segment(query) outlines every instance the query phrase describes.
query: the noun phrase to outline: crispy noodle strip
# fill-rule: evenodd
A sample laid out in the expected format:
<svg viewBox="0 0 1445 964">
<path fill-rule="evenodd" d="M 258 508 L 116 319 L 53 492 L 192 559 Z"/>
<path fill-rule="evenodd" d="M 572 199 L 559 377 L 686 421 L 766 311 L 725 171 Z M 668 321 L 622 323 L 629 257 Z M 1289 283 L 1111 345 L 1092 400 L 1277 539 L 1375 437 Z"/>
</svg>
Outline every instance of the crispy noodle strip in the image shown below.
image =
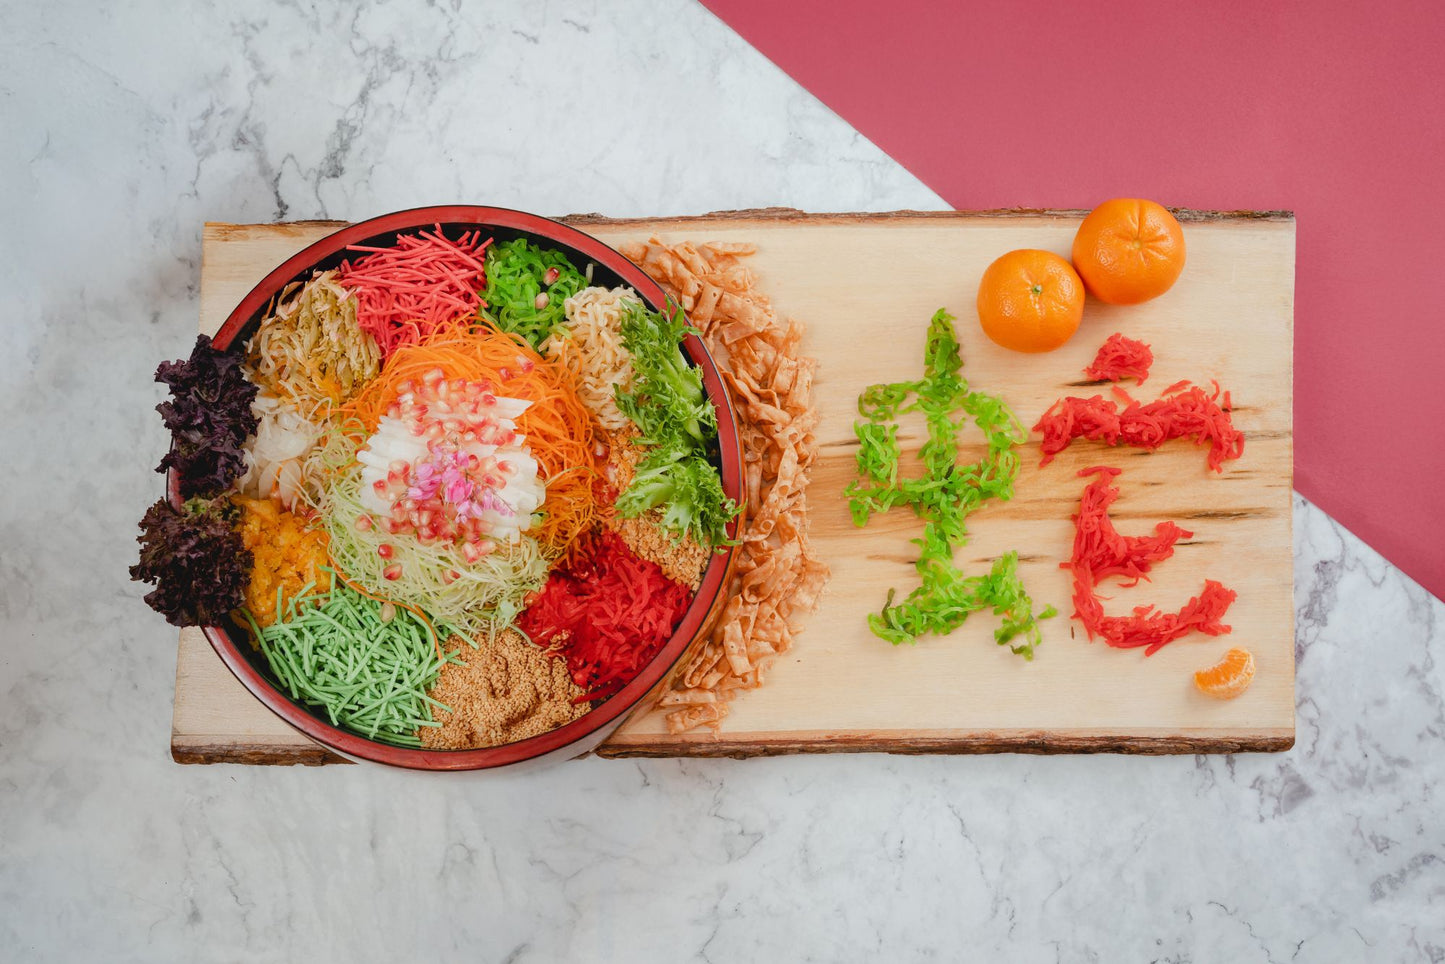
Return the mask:
<svg viewBox="0 0 1445 964">
<path fill-rule="evenodd" d="M 621 333 L 623 301 L 640 301 L 633 289 L 625 287 L 611 289 L 589 286 L 563 302 L 569 327 L 551 335 L 539 348 L 541 354 L 564 365 L 574 376 L 579 397 L 595 415 L 600 425 L 610 432 L 620 432 L 632 423 L 618 408 L 615 399 L 617 388 L 630 389 L 633 376 L 631 355 L 623 345 Z"/>
<path fill-rule="evenodd" d="M 646 244 L 625 245 L 621 252 L 639 265 L 681 305 L 717 360 L 740 416 L 747 518 L 727 604 L 709 638 L 699 640 L 655 703 L 666 710 L 668 730 L 675 735 L 705 724 L 716 729 L 728 712 L 728 702 L 738 691 L 760 687 L 772 663 L 789 649 L 806 613 L 813 609 L 828 577 L 828 569 L 814 552 L 809 541 L 806 491 L 818 448 L 813 432 L 819 417 L 811 396 L 815 361 L 798 354 L 804 329 L 795 319 L 780 320 L 741 259 L 755 252 L 752 244 L 664 244 L 654 237 Z"/>
</svg>

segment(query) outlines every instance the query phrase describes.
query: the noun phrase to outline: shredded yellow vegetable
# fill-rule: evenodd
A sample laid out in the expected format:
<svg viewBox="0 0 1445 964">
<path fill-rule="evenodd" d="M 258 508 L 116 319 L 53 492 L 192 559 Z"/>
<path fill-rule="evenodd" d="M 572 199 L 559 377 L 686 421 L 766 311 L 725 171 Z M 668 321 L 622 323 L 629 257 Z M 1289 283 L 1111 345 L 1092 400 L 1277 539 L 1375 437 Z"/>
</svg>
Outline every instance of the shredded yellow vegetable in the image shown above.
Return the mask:
<svg viewBox="0 0 1445 964">
<path fill-rule="evenodd" d="M 381 353 L 374 339 L 357 325 L 356 301 L 336 280 L 336 271 L 323 272 L 304 284 L 296 282 L 284 289 L 271 314 L 266 317 L 248 347 L 248 365 L 253 381 L 276 396 L 293 401 L 301 411 L 310 411 L 326 403 L 337 406 L 348 400 L 380 371 Z"/>
</svg>

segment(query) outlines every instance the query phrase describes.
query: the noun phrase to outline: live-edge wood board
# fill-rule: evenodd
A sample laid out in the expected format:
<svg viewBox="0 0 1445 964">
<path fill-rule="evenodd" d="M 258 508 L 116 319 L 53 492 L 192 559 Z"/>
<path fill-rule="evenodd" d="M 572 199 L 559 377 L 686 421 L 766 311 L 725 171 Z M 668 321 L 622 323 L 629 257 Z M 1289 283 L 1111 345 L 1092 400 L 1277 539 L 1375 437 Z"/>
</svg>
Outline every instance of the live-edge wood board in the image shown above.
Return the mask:
<svg viewBox="0 0 1445 964">
<path fill-rule="evenodd" d="M 813 540 L 833 571 L 828 593 L 763 688 L 738 697 L 721 731 L 668 735 L 659 713 L 636 714 L 598 752 L 607 756 L 744 756 L 802 751 L 1187 753 L 1287 749 L 1294 741 L 1293 579 L 1291 519 L 1294 220 L 1287 212 L 1182 212 L 1189 261 L 1175 289 L 1145 305 L 1114 308 L 1089 299 L 1080 331 L 1065 347 L 1045 355 L 1015 355 L 989 343 L 977 326 L 973 305 L 980 274 L 992 259 L 1013 248 L 1041 248 L 1067 255 L 1082 211 L 1022 211 L 817 215 L 774 209 L 666 219 L 615 220 L 589 214 L 565 219 L 614 245 L 635 239 L 746 241 L 758 245 L 750 266 L 780 312 L 806 323 L 805 352 L 817 358 L 820 456 L 810 491 Z M 898 508 L 860 529 L 852 524 L 842 492 L 854 473 L 856 396 L 869 383 L 919 378 L 926 324 L 940 306 L 955 314 L 970 384 L 1003 397 L 1028 425 L 1061 395 L 1105 392 L 1080 372 L 1106 337 L 1117 330 L 1152 344 L 1156 360 L 1147 384 L 1126 389 L 1146 401 L 1180 378 L 1230 389 L 1236 423 L 1247 435 L 1245 454 L 1218 476 L 1206 469 L 1205 450 L 1177 440 L 1152 453 L 1079 442 L 1042 469 L 1036 439 L 1026 445 L 1014 500 L 987 503 L 969 520 L 972 538 L 957 560 L 974 573 L 1011 548 L 1020 552 L 1022 578 L 1037 602 L 1058 607 L 1032 663 L 993 643 L 993 615 L 979 612 L 950 636 L 895 648 L 869 634 L 865 616 L 882 606 L 888 587 L 911 588 L 919 521 Z M 1238 591 L 1227 637 L 1184 637 L 1151 657 L 1089 641 L 1070 615 L 1070 580 L 1058 564 L 1068 555 L 1082 480 L 1076 470 L 1096 464 L 1119 466 L 1122 495 L 1110 513 L 1122 533 L 1152 532 L 1155 522 L 1171 518 L 1194 534 L 1139 587 L 1109 591 L 1111 613 L 1148 603 L 1176 610 L 1211 577 Z M 319 763 L 339 760 L 274 717 L 233 679 L 198 631 L 184 631 L 178 657 L 172 753 L 181 762 Z M 274 265 L 340 225 L 312 222 L 269 225 L 207 224 L 204 235 L 200 327 L 213 332 L 247 291 Z M 1220 703 L 1195 691 L 1191 676 L 1236 644 L 1254 652 L 1259 674 L 1242 698 Z M 904 421 L 905 449 L 917 452 L 921 425 Z M 961 455 L 974 458 L 979 439 L 964 438 Z"/>
</svg>

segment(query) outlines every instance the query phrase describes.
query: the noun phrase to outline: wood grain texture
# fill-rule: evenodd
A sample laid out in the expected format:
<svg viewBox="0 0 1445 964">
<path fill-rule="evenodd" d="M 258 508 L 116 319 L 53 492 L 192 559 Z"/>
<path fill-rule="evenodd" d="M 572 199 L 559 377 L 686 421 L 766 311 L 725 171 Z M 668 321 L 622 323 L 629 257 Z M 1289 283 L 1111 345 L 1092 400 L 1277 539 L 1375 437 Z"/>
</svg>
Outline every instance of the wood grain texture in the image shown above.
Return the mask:
<svg viewBox="0 0 1445 964">
<path fill-rule="evenodd" d="M 1288 212 L 1183 212 L 1189 264 L 1175 289 L 1154 302 L 1122 309 L 1089 301 L 1083 327 L 1070 344 L 1046 356 L 1023 356 L 997 349 L 977 330 L 972 307 L 980 273 L 995 256 L 1013 248 L 1036 247 L 1067 254 L 1081 211 L 1016 211 L 816 215 L 771 208 L 676 219 L 613 220 L 590 214 L 565 218 L 613 245 L 634 239 L 749 241 L 759 246 L 752 267 L 778 308 L 809 326 L 805 350 L 819 359 L 820 456 L 811 490 L 814 540 L 834 571 L 828 594 L 764 689 L 738 698 L 722 733 L 667 734 L 659 713 L 634 716 L 597 752 L 607 756 L 746 756 L 807 751 L 1192 753 L 1288 749 L 1294 739 L 1292 553 L 1292 345 L 1294 222 Z M 1014 501 L 988 504 L 970 519 L 973 539 L 958 557 L 965 570 L 982 571 L 996 555 L 1017 547 L 1024 580 L 1037 601 L 1054 603 L 1065 614 L 1045 624 L 1045 641 L 1031 664 L 992 643 L 993 617 L 979 613 L 951 636 L 895 649 L 870 635 L 864 619 L 882 604 L 888 587 L 911 588 L 917 520 L 899 509 L 855 529 L 840 493 L 853 475 L 855 399 L 866 384 L 918 377 L 928 318 L 941 305 L 957 315 L 967 377 L 975 387 L 1001 395 L 1029 425 L 1060 395 L 1101 392 L 1081 374 L 1099 344 L 1115 330 L 1152 343 L 1157 361 L 1147 384 L 1129 391 L 1146 400 L 1176 379 L 1217 380 L 1233 392 L 1236 421 L 1248 436 L 1245 456 L 1218 476 L 1206 470 L 1203 450 L 1177 441 L 1152 454 L 1077 444 L 1040 470 L 1036 442 L 1028 445 Z M 1140 587 L 1118 591 L 1105 608 L 1118 614 L 1148 602 L 1172 610 L 1198 592 L 1206 575 L 1240 591 L 1229 618 L 1231 637 L 1185 637 L 1151 657 L 1090 643 L 1068 618 L 1070 585 L 1058 563 L 1068 554 L 1083 467 L 1098 463 L 1123 468 L 1113 517 L 1123 533 L 1151 532 L 1155 522 L 1171 518 L 1195 534 Z M 233 679 L 199 633 L 181 635 L 172 755 L 185 762 L 322 762 L 328 754 L 275 718 Z M 259 278 L 294 251 L 339 227 L 330 221 L 282 225 L 206 225 L 201 300 L 202 329 L 213 330 Z M 1259 670 L 1253 687 L 1238 700 L 1216 703 L 1193 690 L 1192 672 L 1213 662 L 1232 644 L 1253 650 Z M 905 448 L 916 453 L 922 423 L 903 422 Z M 964 438 L 963 458 L 978 440 Z"/>
</svg>

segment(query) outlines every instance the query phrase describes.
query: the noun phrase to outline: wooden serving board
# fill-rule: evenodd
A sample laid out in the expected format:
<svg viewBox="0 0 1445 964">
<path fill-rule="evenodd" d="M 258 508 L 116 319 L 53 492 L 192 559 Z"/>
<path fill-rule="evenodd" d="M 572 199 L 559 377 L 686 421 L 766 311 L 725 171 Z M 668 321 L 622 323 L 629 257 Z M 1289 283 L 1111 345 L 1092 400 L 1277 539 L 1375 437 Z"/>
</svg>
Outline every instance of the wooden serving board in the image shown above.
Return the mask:
<svg viewBox="0 0 1445 964">
<path fill-rule="evenodd" d="M 1182 753 L 1288 749 L 1294 740 L 1293 579 L 1291 521 L 1294 220 L 1287 212 L 1182 213 L 1189 264 L 1174 289 L 1152 303 L 1114 308 L 1089 300 L 1079 334 L 1057 352 L 1032 357 L 997 349 L 980 332 L 972 305 L 981 273 L 993 258 L 1013 248 L 1041 248 L 1067 255 L 1081 211 L 819 215 L 769 209 L 673 219 L 618 221 L 590 215 L 566 218 L 613 245 L 635 239 L 746 241 L 758 245 L 751 267 L 779 310 L 807 324 L 806 352 L 817 358 L 820 456 L 810 492 L 813 537 L 833 576 L 819 609 L 761 690 L 737 698 L 722 731 L 669 736 L 659 713 L 633 716 L 599 752 L 605 756 L 750 755 L 803 751 L 969 752 L 989 751 Z M 896 648 L 870 635 L 865 619 L 882 605 L 889 586 L 911 589 L 918 522 L 901 508 L 856 529 L 841 493 L 854 474 L 855 397 L 869 383 L 918 378 L 927 323 L 939 306 L 955 314 L 971 385 L 1002 396 L 1029 425 L 1059 396 L 1107 391 L 1086 383 L 1081 372 L 1105 337 L 1118 330 L 1152 344 L 1157 361 L 1145 387 L 1127 389 L 1146 401 L 1177 379 L 1216 380 L 1233 392 L 1236 422 L 1248 437 L 1244 456 L 1217 475 L 1206 470 L 1205 451 L 1180 440 L 1151 453 L 1079 442 L 1041 470 L 1037 442 L 1028 443 L 1014 500 L 988 503 L 969 519 L 972 541 L 958 556 L 965 570 L 981 573 L 1000 553 L 1018 548 L 1024 582 L 1036 600 L 1059 608 L 1032 663 L 993 643 L 993 615 L 978 613 L 951 636 Z M 1187 636 L 1150 657 L 1089 642 L 1071 619 L 1069 574 L 1059 568 L 1073 541 L 1072 519 L 1084 482 L 1075 471 L 1097 463 L 1119 466 L 1122 493 L 1111 514 L 1122 533 L 1145 533 L 1167 518 L 1194 532 L 1145 585 L 1115 592 L 1110 613 L 1149 603 L 1173 611 L 1213 578 L 1238 591 L 1226 637 Z M 181 762 L 318 763 L 337 759 L 278 720 L 235 681 L 198 631 L 180 634 L 172 752 Z M 340 226 L 315 223 L 205 226 L 200 327 L 212 332 L 250 288 L 285 257 Z M 1235 701 L 1215 702 L 1194 690 L 1191 675 L 1239 644 L 1255 653 L 1259 672 L 1251 689 Z M 917 451 L 920 424 L 904 422 L 905 447 Z"/>
</svg>

